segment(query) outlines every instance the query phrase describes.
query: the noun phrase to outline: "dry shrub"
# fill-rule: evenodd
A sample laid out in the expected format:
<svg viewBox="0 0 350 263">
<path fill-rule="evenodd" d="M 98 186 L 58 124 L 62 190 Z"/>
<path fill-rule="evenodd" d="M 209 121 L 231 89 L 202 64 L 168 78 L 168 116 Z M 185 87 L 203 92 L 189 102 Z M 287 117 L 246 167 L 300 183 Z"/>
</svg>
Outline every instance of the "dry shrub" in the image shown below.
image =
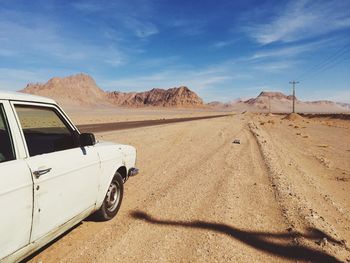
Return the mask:
<svg viewBox="0 0 350 263">
<path fill-rule="evenodd" d="M 308 135 L 304 135 L 303 138 L 309 138 L 309 136 Z"/>
<path fill-rule="evenodd" d="M 300 127 L 296 125 L 293 127 L 297 129 Z"/>
</svg>

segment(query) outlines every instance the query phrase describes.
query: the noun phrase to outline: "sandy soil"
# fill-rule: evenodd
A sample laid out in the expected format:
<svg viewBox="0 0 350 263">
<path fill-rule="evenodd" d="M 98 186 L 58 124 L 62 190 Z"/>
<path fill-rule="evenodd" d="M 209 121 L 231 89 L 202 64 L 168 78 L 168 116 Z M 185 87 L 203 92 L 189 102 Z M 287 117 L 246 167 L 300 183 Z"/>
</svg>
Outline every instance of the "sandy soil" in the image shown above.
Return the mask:
<svg viewBox="0 0 350 263">
<path fill-rule="evenodd" d="M 102 223 L 86 220 L 61 238 L 33 257 L 30 262 L 265 262 L 300 261 L 327 262 L 350 261 L 350 197 L 348 193 L 350 184 L 350 122 L 321 119 L 310 119 L 284 120 L 282 116 L 271 116 L 247 114 L 227 117 L 97 134 L 99 139 L 131 144 L 138 148 L 138 166 L 142 173 L 126 182 L 124 200 L 118 216 L 111 221 Z M 233 144 L 234 139 L 239 139 L 242 144 Z"/>
</svg>

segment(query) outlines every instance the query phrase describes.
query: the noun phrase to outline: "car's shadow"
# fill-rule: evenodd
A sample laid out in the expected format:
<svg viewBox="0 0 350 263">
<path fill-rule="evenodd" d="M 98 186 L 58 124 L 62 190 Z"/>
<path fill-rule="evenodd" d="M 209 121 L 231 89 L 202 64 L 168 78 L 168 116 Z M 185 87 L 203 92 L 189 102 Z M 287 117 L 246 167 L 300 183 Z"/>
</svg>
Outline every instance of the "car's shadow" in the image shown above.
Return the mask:
<svg viewBox="0 0 350 263">
<path fill-rule="evenodd" d="M 137 220 L 143 220 L 151 224 L 158 225 L 164 225 L 174 227 L 192 228 L 196 229 L 216 232 L 240 241 L 251 247 L 282 258 L 293 260 L 298 260 L 312 262 L 342 262 L 333 256 L 323 251 L 313 249 L 292 241 L 296 238 L 301 237 L 314 242 L 318 241 L 326 237 L 329 242 L 336 244 L 341 244 L 341 242 L 334 239 L 325 233 L 317 229 L 313 228 L 308 229 L 307 233 L 300 233 L 292 231 L 288 231 L 281 233 L 276 233 L 252 231 L 242 230 L 230 225 L 219 223 L 196 220 L 197 221 L 186 221 L 164 220 L 158 219 L 144 212 L 136 210 L 130 213 L 131 217 Z M 21 261 L 23 263 L 31 260 L 59 240 L 81 225 L 81 222 L 47 244 L 40 249 Z M 94 216 L 89 216 L 83 221 L 89 221 L 98 222 Z M 289 246 L 285 244 L 289 242 Z"/>
<path fill-rule="evenodd" d="M 297 242 L 293 242 L 298 236 L 315 242 L 325 237 L 326 237 L 329 242 L 340 244 L 341 243 L 320 230 L 313 228 L 308 229 L 307 233 L 303 234 L 292 231 L 288 231 L 281 233 L 258 232 L 242 230 L 233 226 L 219 223 L 202 221 L 198 220 L 194 221 L 183 221 L 165 220 L 157 219 L 142 211 L 135 211 L 131 213 L 132 217 L 138 220 L 143 220 L 151 224 L 158 225 L 164 225 L 173 227 L 192 228 L 216 232 L 240 241 L 256 249 L 285 259 L 306 261 L 310 262 L 342 262 L 328 253 L 310 248 Z"/>
</svg>

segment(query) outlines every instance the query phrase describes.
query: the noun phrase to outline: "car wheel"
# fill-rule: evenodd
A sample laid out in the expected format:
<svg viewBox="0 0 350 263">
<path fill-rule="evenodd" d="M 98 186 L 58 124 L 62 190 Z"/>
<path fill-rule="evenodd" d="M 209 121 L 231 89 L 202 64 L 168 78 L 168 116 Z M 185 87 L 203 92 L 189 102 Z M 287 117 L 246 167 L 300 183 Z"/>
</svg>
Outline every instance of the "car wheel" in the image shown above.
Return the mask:
<svg viewBox="0 0 350 263">
<path fill-rule="evenodd" d="M 122 177 L 117 171 L 108 188 L 105 198 L 101 207 L 96 213 L 96 216 L 101 220 L 106 221 L 112 219 L 117 213 L 121 205 L 123 196 L 123 182 Z"/>
</svg>

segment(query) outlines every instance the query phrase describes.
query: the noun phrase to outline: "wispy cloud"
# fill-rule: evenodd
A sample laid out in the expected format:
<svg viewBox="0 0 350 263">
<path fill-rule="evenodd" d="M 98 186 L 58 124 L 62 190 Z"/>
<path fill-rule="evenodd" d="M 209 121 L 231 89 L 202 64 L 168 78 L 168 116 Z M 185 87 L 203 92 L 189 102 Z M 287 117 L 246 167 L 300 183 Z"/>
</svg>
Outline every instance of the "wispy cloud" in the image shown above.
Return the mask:
<svg viewBox="0 0 350 263">
<path fill-rule="evenodd" d="M 87 12 L 97 12 L 103 10 L 103 6 L 94 2 L 89 2 L 85 1 L 83 2 L 75 2 L 71 4 L 72 7 L 80 11 Z"/>
<path fill-rule="evenodd" d="M 147 38 L 151 36 L 159 33 L 158 28 L 152 23 L 148 21 L 144 21 L 137 19 L 129 17 L 123 20 L 125 27 L 132 31 L 138 38 L 142 38 L 143 39 Z"/>
<path fill-rule="evenodd" d="M 220 65 L 214 65 L 199 69 L 182 68 L 169 70 L 164 70 L 154 73 L 143 75 L 131 76 L 127 78 L 106 80 L 102 78 L 98 81 L 102 87 L 109 90 L 134 91 L 147 90 L 153 88 L 167 88 L 176 87 L 184 85 L 189 87 L 199 93 L 208 88 L 211 88 L 215 90 L 219 90 L 221 86 L 230 82 L 236 79 L 241 79 L 249 77 L 245 74 L 238 74 L 240 73 L 233 74 L 231 70 L 230 64 L 226 64 Z"/>
<path fill-rule="evenodd" d="M 231 40 L 231 41 L 229 40 L 227 41 L 219 41 L 214 43 L 213 46 L 215 49 L 219 49 L 224 48 L 231 45 L 237 41 Z"/>
<path fill-rule="evenodd" d="M 276 58 L 280 58 L 284 59 L 290 57 L 296 56 L 303 53 L 308 52 L 315 51 L 329 44 L 334 39 L 326 39 L 328 40 L 317 41 L 304 44 L 301 44 L 284 47 L 280 48 L 281 47 L 275 48 L 271 48 L 259 51 L 256 52 L 250 59 L 255 59 Z"/>
<path fill-rule="evenodd" d="M 261 71 L 272 73 L 277 73 L 284 72 L 288 69 L 293 67 L 298 63 L 295 61 L 288 60 L 284 61 L 280 61 L 263 63 L 257 65 L 253 67 L 255 69 Z"/>
<path fill-rule="evenodd" d="M 32 83 L 45 82 L 53 76 L 59 75 L 64 76 L 67 71 L 58 69 L 52 70 L 47 69 L 43 70 L 39 70 L 35 69 L 34 70 L 22 69 L 16 69 L 10 68 L 0 67 L 0 76 L 6 76 L 6 78 L 0 78 L 0 90 L 19 90 L 24 88 L 28 83 Z"/>
<path fill-rule="evenodd" d="M 178 29 L 180 34 L 186 36 L 195 36 L 203 34 L 205 30 L 206 21 L 200 20 L 198 19 L 181 18 L 170 21 L 169 26 L 173 28 Z"/>
<path fill-rule="evenodd" d="M 350 2 L 339 0 L 329 1 L 323 0 L 319 1 L 299 0 L 291 1 L 273 17 L 270 23 L 254 25 L 250 27 L 246 30 L 259 44 L 267 44 L 275 42 L 291 42 L 326 34 L 338 30 L 350 27 Z"/>
<path fill-rule="evenodd" d="M 137 90 L 146 90 L 157 87 L 160 88 L 165 88 L 176 87 L 185 85 L 190 87 L 196 90 L 207 87 L 211 85 L 217 85 L 223 82 L 233 78 L 232 76 L 222 75 L 213 75 L 204 77 L 200 74 L 198 72 L 194 73 L 188 73 L 176 71 L 164 71 L 148 75 L 131 77 L 115 80 L 109 80 L 100 82 L 102 86 L 110 90 L 134 91 Z"/>
<path fill-rule="evenodd" d="M 68 63 L 96 61 L 103 62 L 116 66 L 121 65 L 125 60 L 125 56 L 116 43 L 110 44 L 105 44 L 103 46 L 91 43 L 85 43 L 79 36 L 75 37 L 74 36 L 65 34 L 62 30 L 61 26 L 46 16 L 37 15 L 32 18 L 30 14 L 18 11 L 6 11 L 0 10 L 0 57 L 26 58 L 23 62 L 28 63 L 32 60 L 32 62 L 39 61 L 47 63 L 54 60 L 56 65 L 59 63 Z"/>
<path fill-rule="evenodd" d="M 153 4 L 144 0 L 114 1 L 103 3 L 100 1 L 91 0 L 89 1 L 78 1 L 71 4 L 70 6 L 76 10 L 84 14 L 94 13 L 94 15 L 102 17 L 110 28 L 104 29 L 104 32 L 115 38 L 115 33 L 117 33 L 119 39 L 128 36 L 132 35 L 144 40 L 145 39 L 159 33 L 159 29 L 157 27 L 151 20 L 153 11 L 152 8 Z M 114 29 L 118 28 L 118 30 Z"/>
</svg>

